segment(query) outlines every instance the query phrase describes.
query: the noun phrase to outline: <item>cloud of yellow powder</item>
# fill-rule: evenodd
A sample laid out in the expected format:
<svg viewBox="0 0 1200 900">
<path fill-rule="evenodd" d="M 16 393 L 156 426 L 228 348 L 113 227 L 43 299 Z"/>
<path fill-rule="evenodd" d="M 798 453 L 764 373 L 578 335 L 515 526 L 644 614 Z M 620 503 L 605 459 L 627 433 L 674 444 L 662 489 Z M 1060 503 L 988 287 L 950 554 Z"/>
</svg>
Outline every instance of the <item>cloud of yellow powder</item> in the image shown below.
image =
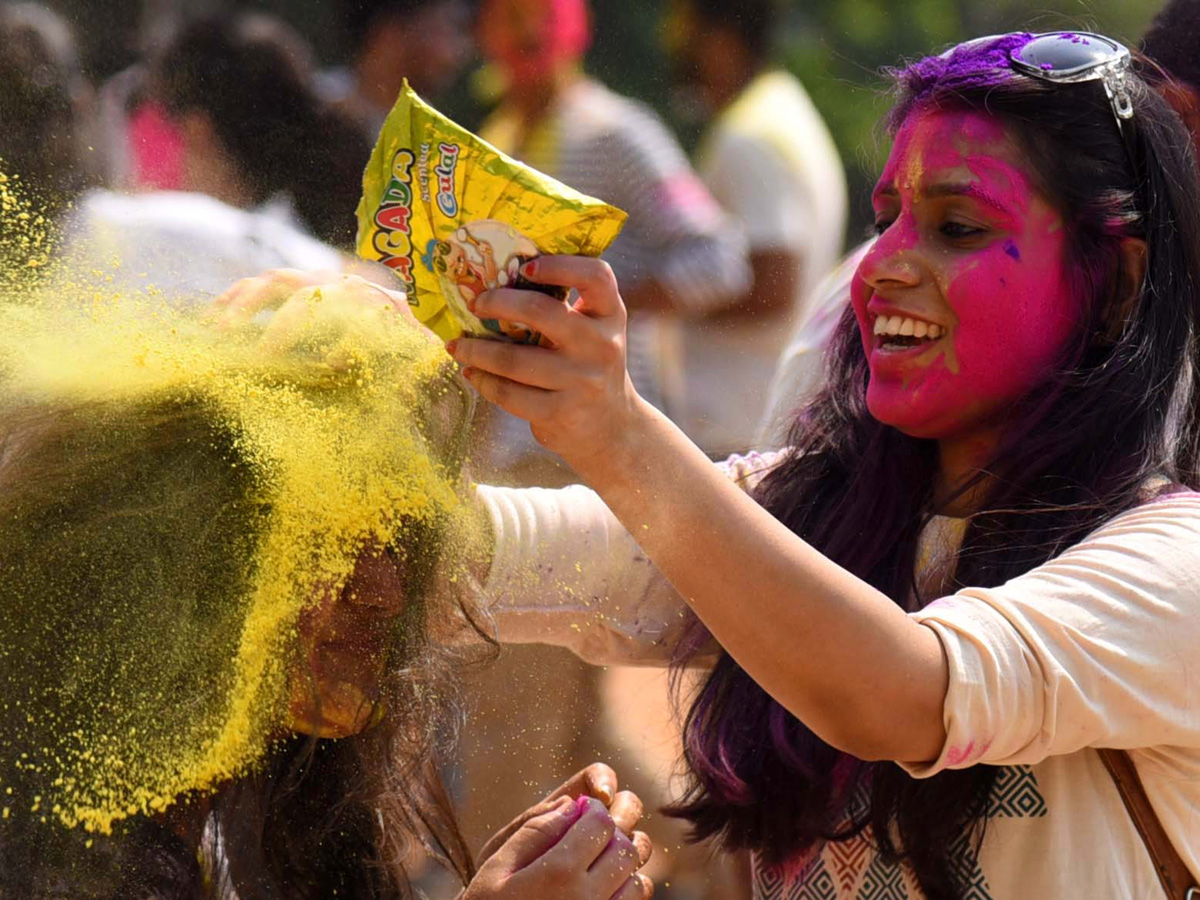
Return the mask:
<svg viewBox="0 0 1200 900">
<path fill-rule="evenodd" d="M 0 636 L 0 697 L 6 722 L 26 723 L 0 738 L 0 754 L 12 764 L 0 777 L 4 811 L 105 833 L 128 815 L 158 813 L 188 791 L 206 791 L 245 773 L 268 753 L 282 722 L 289 651 L 300 610 L 348 576 L 359 553 L 413 531 L 444 534 L 462 514 L 454 443 L 465 408 L 441 348 L 386 308 L 386 298 L 365 316 L 323 302 L 319 290 L 306 296 L 299 308 L 297 338 L 265 350 L 259 329 L 225 333 L 155 296 L 116 296 L 71 273 L 49 271 L 42 224 L 1 183 L 0 198 L 9 248 L 0 285 L 0 418 L 17 410 L 66 410 L 64 447 L 78 446 L 81 461 L 100 442 L 106 455 L 156 456 L 146 471 L 159 472 L 178 454 L 179 493 L 147 479 L 145 507 L 75 514 L 71 502 L 87 505 L 86 491 L 40 507 L 6 505 L 0 476 L 0 508 L 16 545 L 1 553 L 0 616 L 13 632 Z M 236 540 L 215 530 L 216 512 L 235 506 L 247 532 Z M 203 424 L 173 444 L 170 411 L 181 410 Z M 61 514 L 61 543 L 49 541 L 19 515 L 43 525 Z M 9 432 L 0 448 L 0 474 L 8 454 L 20 455 L 20 435 Z M 168 425 L 141 428 L 142 410 L 167 410 Z M 209 509 L 198 501 L 229 490 L 230 502 Z M 189 563 L 188 574 L 172 580 L 179 559 Z M 138 496 L 133 481 L 122 497 Z M 161 442 L 142 447 L 148 433 Z M 54 621 L 51 634 L 35 625 Z"/>
</svg>

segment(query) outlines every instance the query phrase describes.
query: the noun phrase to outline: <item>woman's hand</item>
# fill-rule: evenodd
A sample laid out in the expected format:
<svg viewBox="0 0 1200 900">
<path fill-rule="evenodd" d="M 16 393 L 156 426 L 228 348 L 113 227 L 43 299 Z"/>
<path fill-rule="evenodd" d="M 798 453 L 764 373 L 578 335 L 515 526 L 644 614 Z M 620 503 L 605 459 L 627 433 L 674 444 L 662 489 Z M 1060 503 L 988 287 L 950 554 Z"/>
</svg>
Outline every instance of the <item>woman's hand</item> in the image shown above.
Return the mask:
<svg viewBox="0 0 1200 900">
<path fill-rule="evenodd" d="M 625 308 L 610 266 L 592 257 L 541 257 L 526 263 L 520 271 L 526 278 L 545 284 L 574 288 L 580 293 L 573 307 L 541 292 L 499 288 L 483 293 L 469 306 L 481 318 L 520 322 L 541 333 L 548 346 L 530 346 L 466 337 L 448 343 L 447 350 L 466 370 L 464 374 L 485 398 L 511 413 L 529 421 L 536 439 L 585 475 L 597 465 L 619 465 L 620 451 L 636 447 L 637 428 L 649 409 L 635 391 L 626 371 Z"/>
<path fill-rule="evenodd" d="M 556 900 L 646 900 L 653 894 L 653 883 L 638 871 L 650 858 L 652 847 L 646 835 L 633 829 L 642 814 L 642 801 L 630 792 L 617 792 L 616 774 L 607 765 L 595 764 L 579 772 L 546 799 L 517 818 L 493 837 L 480 854 L 480 870 L 459 900 L 524 900 L 528 898 L 552 897 Z"/>
<path fill-rule="evenodd" d="M 368 347 L 373 339 L 381 338 L 393 327 L 414 328 L 434 343 L 437 339 L 417 322 L 402 291 L 393 290 L 357 275 L 340 276 L 325 272 L 310 273 L 291 269 L 280 269 L 239 281 L 214 301 L 205 314 L 217 330 L 235 330 L 246 327 L 263 311 L 274 311 L 258 342 L 260 349 L 272 353 L 301 349 L 336 348 L 340 339 L 356 336 Z M 335 352 L 325 362 L 337 369 L 344 363 Z"/>
</svg>

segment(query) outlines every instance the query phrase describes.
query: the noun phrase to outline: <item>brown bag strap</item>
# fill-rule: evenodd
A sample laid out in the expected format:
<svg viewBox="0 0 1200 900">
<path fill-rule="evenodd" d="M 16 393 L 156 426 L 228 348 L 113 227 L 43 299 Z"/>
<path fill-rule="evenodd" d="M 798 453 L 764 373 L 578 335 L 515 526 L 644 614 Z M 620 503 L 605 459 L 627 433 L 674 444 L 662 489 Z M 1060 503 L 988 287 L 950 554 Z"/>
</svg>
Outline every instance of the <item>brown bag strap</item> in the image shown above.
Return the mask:
<svg viewBox="0 0 1200 900">
<path fill-rule="evenodd" d="M 1169 900 L 1200 900 L 1200 889 L 1187 866 L 1170 841 L 1150 803 L 1130 755 L 1125 750 L 1099 749 L 1099 755 L 1111 776 L 1126 807 L 1151 857 L 1162 886 Z"/>
</svg>

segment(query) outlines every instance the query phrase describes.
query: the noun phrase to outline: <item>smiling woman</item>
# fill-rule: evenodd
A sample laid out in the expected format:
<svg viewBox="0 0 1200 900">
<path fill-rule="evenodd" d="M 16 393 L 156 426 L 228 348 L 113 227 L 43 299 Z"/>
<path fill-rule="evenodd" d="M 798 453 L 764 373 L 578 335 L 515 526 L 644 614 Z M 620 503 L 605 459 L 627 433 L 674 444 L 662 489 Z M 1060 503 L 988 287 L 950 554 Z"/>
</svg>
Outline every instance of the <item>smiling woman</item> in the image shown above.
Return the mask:
<svg viewBox="0 0 1200 900">
<path fill-rule="evenodd" d="M 1070 363 L 1068 339 L 1080 327 L 1083 309 L 1070 281 L 1063 217 L 1039 191 L 1028 168 L 1025 153 L 995 117 L 972 111 L 934 109 L 918 111 L 904 121 L 874 197 L 879 238 L 861 263 L 852 296 L 872 374 L 866 397 L 872 416 L 913 436 L 937 439 L 989 443 L 988 430 L 1001 426 L 1008 409 L 1053 370 Z M 1144 250 L 1144 243 L 1131 239 L 1126 246 L 1136 267 Z"/>
<path fill-rule="evenodd" d="M 526 277 L 579 290 L 573 309 L 522 291 L 494 290 L 475 300 L 476 314 L 524 321 L 550 338 L 554 349 L 499 346 L 464 338 L 448 347 L 484 396 L 529 421 L 537 439 L 566 459 L 590 486 L 553 493 L 479 488 L 494 527 L 496 552 L 485 587 L 505 640 L 561 643 L 596 663 L 635 661 L 713 666 L 689 710 L 685 731 L 690 787 L 672 811 L 727 848 L 753 850 L 757 896 L 983 898 L 1160 896 L 1157 871 L 1096 751 L 1127 747 L 1161 823 L 1195 878 L 1200 871 L 1192 824 L 1200 810 L 1200 746 L 1195 585 L 1200 575 L 1200 195 L 1188 133 L 1118 44 L 1098 35 L 1017 33 L 970 42 L 896 72 L 895 143 L 874 197 L 879 237 L 862 261 L 831 349 L 825 387 L 796 417 L 788 452 L 713 465 L 633 389 L 625 369 L 623 304 L 611 270 L 592 260 L 544 257 L 526 265 Z M 571 561 L 579 577 L 530 587 L 528 570 L 563 572 Z M 1162 882 L 1170 897 L 1182 897 L 1188 884 Z"/>
</svg>

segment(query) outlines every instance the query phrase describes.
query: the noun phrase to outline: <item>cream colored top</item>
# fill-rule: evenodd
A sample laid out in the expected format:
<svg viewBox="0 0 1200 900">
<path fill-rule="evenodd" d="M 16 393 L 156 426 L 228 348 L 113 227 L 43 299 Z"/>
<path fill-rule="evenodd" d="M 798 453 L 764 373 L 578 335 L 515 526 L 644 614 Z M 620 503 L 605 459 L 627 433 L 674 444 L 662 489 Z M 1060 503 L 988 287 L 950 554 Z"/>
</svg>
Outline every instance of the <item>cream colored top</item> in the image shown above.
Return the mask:
<svg viewBox="0 0 1200 900">
<path fill-rule="evenodd" d="M 1200 495 L 1184 492 L 1160 497 L 1111 521 L 1055 559 L 997 588 L 968 588 L 931 603 L 912 617 L 937 631 L 951 666 L 945 706 L 946 744 L 936 762 L 907 768 L 916 778 L 979 763 L 1006 767 L 990 807 L 991 819 L 979 857 L 967 856 L 973 900 L 1096 898 L 1140 900 L 1163 897 L 1152 864 L 1094 747 L 1129 748 L 1155 811 L 1195 875 L 1200 871 Z M 592 663 L 665 664 L 687 618 L 686 606 L 596 494 L 581 486 L 556 491 L 479 488 L 496 532 L 496 556 L 485 588 L 504 642 L 547 642 L 567 647 Z M 909 871 L 883 863 L 864 839 L 825 847 L 805 866 L 790 874 L 755 866 L 755 895 L 760 898 L 921 898 Z M 728 474 L 752 484 L 773 458 L 750 456 L 723 463 Z M 941 519 L 925 537 L 926 552 L 937 556 L 936 539 L 957 541 L 954 520 Z"/>
</svg>

